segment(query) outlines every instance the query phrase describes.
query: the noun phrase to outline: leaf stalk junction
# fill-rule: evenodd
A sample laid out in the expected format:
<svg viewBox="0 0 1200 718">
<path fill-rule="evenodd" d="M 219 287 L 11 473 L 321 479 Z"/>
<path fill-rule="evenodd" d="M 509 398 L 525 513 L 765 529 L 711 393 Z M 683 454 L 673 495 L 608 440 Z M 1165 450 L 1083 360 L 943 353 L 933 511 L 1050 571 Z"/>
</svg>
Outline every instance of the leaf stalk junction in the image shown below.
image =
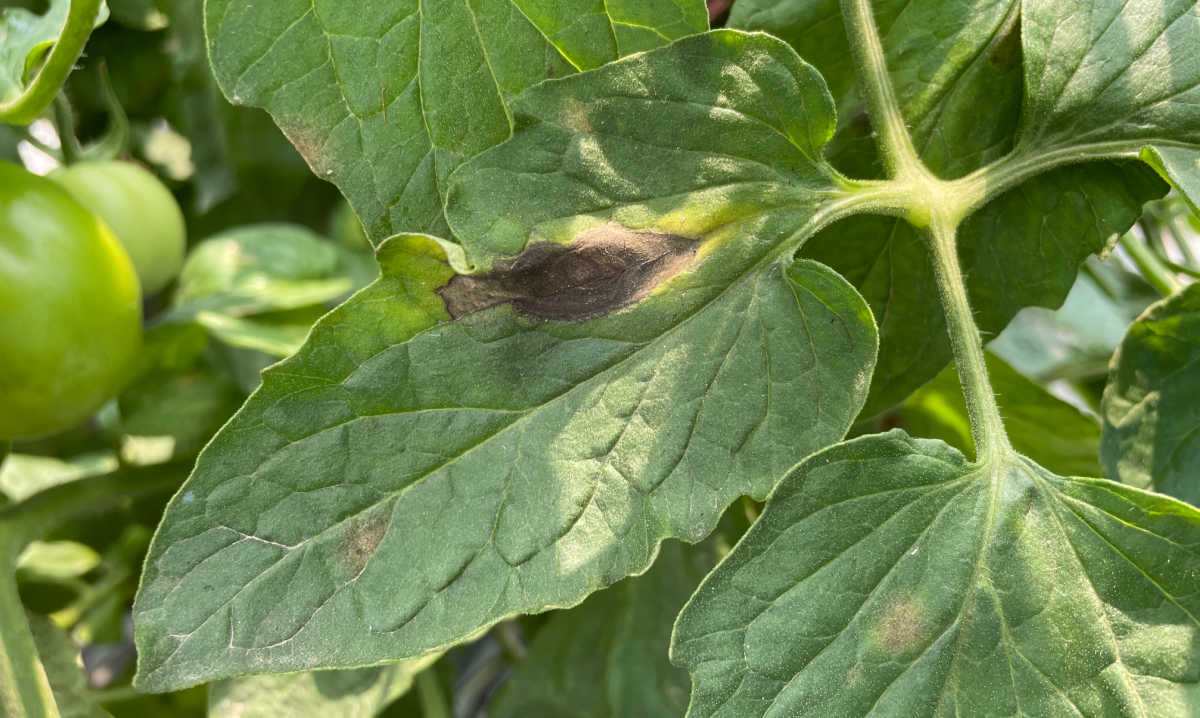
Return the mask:
<svg viewBox="0 0 1200 718">
<path fill-rule="evenodd" d="M 1035 159 L 1013 155 L 958 180 L 944 180 L 933 174 L 918 155 L 887 71 L 884 51 L 869 0 L 841 0 L 842 11 L 883 160 L 890 180 L 872 183 L 850 183 L 850 191 L 873 195 L 880 211 L 905 218 L 913 226 L 924 230 L 955 360 L 966 403 L 978 463 L 992 465 L 1014 454 L 987 372 L 982 339 L 971 308 L 967 288 L 957 253 L 957 228 L 980 206 L 1029 176 L 1053 167 L 1075 161 L 1136 155 L 1136 150 L 1123 146 L 1098 148 L 1095 153 L 1077 151 L 1069 157 L 1043 155 Z"/>
</svg>

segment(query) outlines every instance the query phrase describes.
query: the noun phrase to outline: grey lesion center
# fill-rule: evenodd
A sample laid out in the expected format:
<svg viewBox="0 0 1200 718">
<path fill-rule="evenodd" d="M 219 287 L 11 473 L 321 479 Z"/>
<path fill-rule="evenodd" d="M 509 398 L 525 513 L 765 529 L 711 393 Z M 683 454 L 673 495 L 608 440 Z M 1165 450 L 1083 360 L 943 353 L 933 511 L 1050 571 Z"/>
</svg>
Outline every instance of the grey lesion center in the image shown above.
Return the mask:
<svg viewBox="0 0 1200 718">
<path fill-rule="evenodd" d="M 569 244 L 542 242 L 531 245 L 517 257 L 497 264 L 494 270 L 485 274 L 456 276 L 438 291 L 453 319 L 507 303 L 526 317 L 545 320 L 575 321 L 604 316 L 636 303 L 650 294 L 654 288 L 685 269 L 693 261 L 700 242 L 672 234 L 635 231 L 613 224 L 588 230 Z"/>
</svg>

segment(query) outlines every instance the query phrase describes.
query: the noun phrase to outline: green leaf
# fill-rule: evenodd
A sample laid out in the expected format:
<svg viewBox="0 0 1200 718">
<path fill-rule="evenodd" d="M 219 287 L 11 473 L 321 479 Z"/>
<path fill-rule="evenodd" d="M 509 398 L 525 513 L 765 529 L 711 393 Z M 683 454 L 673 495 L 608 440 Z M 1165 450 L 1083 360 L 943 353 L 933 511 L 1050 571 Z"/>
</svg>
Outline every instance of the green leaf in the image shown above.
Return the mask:
<svg viewBox="0 0 1200 718">
<path fill-rule="evenodd" d="M 111 718 L 110 714 L 92 701 L 89 693 L 79 649 L 71 640 L 69 636 L 45 617 L 29 614 L 30 628 L 57 705 L 59 715 L 63 718 Z"/>
<path fill-rule="evenodd" d="M 195 316 L 197 323 L 204 327 L 215 337 L 229 346 L 260 352 L 279 358 L 291 355 L 301 347 L 313 323 L 324 311 L 317 311 L 318 317 L 292 319 L 291 313 L 284 314 L 285 320 L 275 322 L 271 314 L 253 318 L 236 317 L 212 312 L 201 312 Z"/>
<path fill-rule="evenodd" d="M 1094 280 L 1085 274 L 1080 276 L 1062 306 L 1057 310 L 1033 307 L 1023 310 L 1001 335 L 989 344 L 990 349 L 1023 374 L 1041 381 L 1057 379 L 1084 380 L 1107 376 L 1109 360 L 1130 324 L 1158 295 L 1140 294 L 1132 283 L 1133 275 L 1121 271 L 1112 277 L 1116 282 L 1116 298 L 1110 295 Z"/>
<path fill-rule="evenodd" d="M 1110 477 L 1138 487 L 1160 491 L 1195 504 L 1200 502 L 1200 285 L 1192 285 L 1154 305 L 1133 324 L 1114 357 L 1102 407 L 1104 421 L 1102 459 Z"/>
<path fill-rule="evenodd" d="M 20 502 L 44 490 L 81 479 L 111 472 L 117 467 L 118 460 L 111 452 L 96 452 L 66 459 L 22 454 L 10 453 L 0 466 L 0 491 L 14 502 Z"/>
<path fill-rule="evenodd" d="M 872 4 L 887 56 L 888 71 L 920 157 L 942 178 L 959 178 L 1010 153 L 1016 144 L 1022 104 L 1021 3 L 1016 0 L 966 0 L 949 4 L 941 0 L 881 0 Z M 1083 258 L 1106 249 L 1115 235 L 1123 234 L 1139 216 L 1142 203 L 1165 192 L 1152 173 L 1136 166 L 1115 164 L 1060 169 L 1035 178 L 985 206 L 958 230 L 960 252 L 979 326 L 986 333 L 999 333 L 1023 306 L 1057 307 L 1065 299 Z M 827 229 L 805 246 L 803 253 L 836 269 L 864 294 L 880 324 L 881 342 L 879 362 L 864 416 L 872 416 L 895 404 L 941 371 L 952 358 L 932 272 L 920 233 L 901 219 L 861 216 Z M 880 172 L 880 164 L 836 0 L 738 0 L 730 16 L 729 26 L 774 32 L 788 41 L 828 79 L 839 108 L 841 126 L 831 145 L 832 161 L 851 176 L 874 176 Z"/>
<path fill-rule="evenodd" d="M 988 354 L 987 368 L 1010 439 L 1015 449 L 1056 473 L 1073 476 L 1099 475 L 1101 471 L 1098 458 L 1100 439 L 1099 422 L 1058 398 L 1011 367 L 1000 358 Z M 911 396 L 899 409 L 893 419 L 910 434 L 942 440 L 969 455 L 974 455 L 974 445 L 957 372 L 952 365 Z"/>
<path fill-rule="evenodd" d="M 195 315 L 200 311 L 219 312 L 232 316 L 243 316 L 326 303 L 348 295 L 355 287 L 348 270 L 350 253 L 302 227 L 283 224 L 265 224 L 234 229 L 203 241 L 190 253 L 182 270 L 174 300 L 173 315 Z"/>
<path fill-rule="evenodd" d="M 107 20 L 107 8 L 102 0 L 49 0 L 45 11 L 39 14 L 22 7 L 8 7 L 0 10 L 0 121 L 15 124 L 30 124 L 47 108 L 59 91 L 73 67 L 94 27 Z"/>
<path fill-rule="evenodd" d="M 1026 94 L 1018 152 L 1030 156 L 1117 146 L 1132 149 L 1182 192 L 1194 206 L 1200 202 L 1200 112 L 1195 111 L 1200 92 L 1200 61 L 1187 49 L 1200 31 L 1200 17 L 1192 0 L 1095 0 L 1088 9 L 1088 22 L 1080 22 L 1073 6 L 1052 0 L 1037 0 L 1025 4 L 1022 15 Z"/>
<path fill-rule="evenodd" d="M 172 444 L 171 455 L 178 458 L 194 456 L 240 405 L 244 396 L 230 379 L 206 366 L 198 366 L 184 371 L 162 371 L 146 375 L 120 396 L 121 417 L 120 428 L 124 434 L 141 437 L 170 437 Z"/>
<path fill-rule="evenodd" d="M 33 541 L 18 556 L 16 568 L 19 578 L 55 582 L 79 578 L 96 568 L 101 563 L 101 557 L 95 550 L 86 545 L 71 541 L 53 541 L 49 542 Z"/>
<path fill-rule="evenodd" d="M 212 0 L 207 3 L 207 29 L 213 67 L 222 89 L 234 103 L 266 108 L 319 175 L 339 186 L 362 219 L 368 234 L 375 242 L 401 231 L 445 233 L 444 205 L 447 177 L 465 159 L 510 137 L 509 101 L 541 80 L 599 66 L 620 56 L 708 28 L 702 0 L 402 0 L 349 4 L 335 0 L 276 0 Z"/>
<path fill-rule="evenodd" d="M 251 676 L 218 682 L 209 688 L 208 718 L 276 718 L 283 715 L 292 718 L 370 718 L 378 714 L 391 703 L 410 689 L 417 674 L 437 659 L 437 655 L 426 658 L 378 667 L 347 670 L 274 675 Z"/>
<path fill-rule="evenodd" d="M 1142 150 L 1142 159 L 1159 173 L 1161 177 L 1176 187 L 1194 214 L 1200 215 L 1200 149 L 1185 148 L 1174 146 L 1150 146 Z"/>
<path fill-rule="evenodd" d="M 318 322 L 301 352 L 265 372 L 262 387 L 204 451 L 188 484 L 170 504 L 151 550 L 135 607 L 140 688 L 163 690 L 242 672 L 363 666 L 442 650 L 511 615 L 573 605 L 593 591 L 648 568 L 664 538 L 698 541 L 712 530 L 725 506 L 742 494 L 764 497 L 787 467 L 843 436 L 862 403 L 876 347 L 873 321 L 860 296 L 825 266 L 791 259 L 791 247 L 845 210 L 818 153 L 834 119 L 820 78 L 786 46 L 768 37 L 718 31 L 541 87 L 516 104 L 521 133 L 465 170 L 451 214 L 469 256 L 494 268 L 486 274 L 456 276 L 443 244 L 422 235 L 394 237 L 379 250 L 382 278 Z M 517 180 L 531 160 L 556 166 L 582 148 L 608 157 L 567 176 Z M 683 126 L 696 126 L 686 153 L 675 149 Z M 516 259 L 491 259 L 532 239 L 537 240 Z M 568 128 L 551 122 L 564 107 L 575 124 Z M 518 151 L 525 141 L 543 148 L 533 159 Z M 714 116 L 718 125 L 702 132 L 695 119 Z M 624 162 L 641 162 L 644 172 L 618 172 Z M 484 210 L 527 223 L 502 225 Z M 600 176 L 629 178 L 606 187 Z"/>
<path fill-rule="evenodd" d="M 779 485 L 759 521 L 698 590 L 677 621 L 672 659 L 691 670 L 694 686 L 690 716 L 895 716 L 1091 715 L 1182 716 L 1194 714 L 1200 680 L 1200 621 L 1200 511 L 1180 502 L 1102 480 L 1061 478 L 1016 454 L 993 465 L 972 464 L 941 442 L 910 439 L 900 431 L 853 440 L 809 458 Z"/>
<path fill-rule="evenodd" d="M 1193 104 L 1200 93 L 1200 59 L 1189 51 L 1200 29 L 1200 17 L 1192 0 L 1094 0 L 1082 8 L 1053 0 L 1034 0 L 1023 3 L 1022 18 L 1026 95 L 1022 122 L 1020 150 L 1025 153 L 1111 142 L 1130 142 L 1132 147 L 1158 146 L 1200 150 L 1200 115 Z"/>
<path fill-rule="evenodd" d="M 488 711 L 494 718 L 620 718 L 631 715 L 641 718 L 676 718 L 686 710 L 691 685 L 686 672 L 672 666 L 667 658 L 670 636 L 675 616 L 716 561 L 717 554 L 711 541 L 694 548 L 668 541 L 654 565 L 643 577 L 629 579 L 593 596 L 578 607 L 554 615 L 531 642 L 528 656 L 515 670 Z"/>
</svg>

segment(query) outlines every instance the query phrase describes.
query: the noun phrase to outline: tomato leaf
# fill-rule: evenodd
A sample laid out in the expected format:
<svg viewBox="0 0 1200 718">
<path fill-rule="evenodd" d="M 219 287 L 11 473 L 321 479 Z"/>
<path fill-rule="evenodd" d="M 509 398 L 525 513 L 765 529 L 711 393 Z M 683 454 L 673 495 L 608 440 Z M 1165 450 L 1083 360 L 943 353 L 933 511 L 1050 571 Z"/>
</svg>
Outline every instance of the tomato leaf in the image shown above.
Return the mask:
<svg viewBox="0 0 1200 718">
<path fill-rule="evenodd" d="M 667 653 L 674 618 L 699 583 L 717 561 L 715 547 L 709 542 L 693 548 L 671 542 L 664 544 L 655 565 L 642 577 L 632 578 L 589 598 L 580 606 L 554 615 L 531 642 L 528 656 L 514 671 L 488 712 L 497 718 L 523 718 L 527 716 L 585 716 L 589 718 L 618 718 L 635 715 L 644 718 L 675 718 L 685 712 L 691 687 L 687 673 L 671 665 Z"/>
<path fill-rule="evenodd" d="M 52 582 L 63 582 L 79 578 L 100 565 L 101 556 L 89 546 L 72 541 L 61 540 L 47 542 L 35 541 L 26 546 L 17 559 L 16 570 L 19 579 L 28 579 Z"/>
<path fill-rule="evenodd" d="M 880 0 L 874 8 L 887 55 L 889 73 L 921 158 L 942 178 L 959 178 L 1014 151 L 1020 139 L 1021 109 L 1032 100 L 1022 97 L 1021 2 L 980 0 L 948 4 L 937 0 Z M 1108 248 L 1113 237 L 1124 233 L 1140 215 L 1142 203 L 1162 195 L 1166 188 L 1145 168 L 1125 163 L 1061 168 L 1036 177 L 985 206 L 958 230 L 960 253 L 981 330 L 996 334 L 1025 306 L 1057 307 L 1065 299 L 1083 259 Z M 880 324 L 881 348 L 876 376 L 864 415 L 871 416 L 897 403 L 944 368 L 951 355 L 934 281 L 921 235 L 903 220 L 858 216 L 825 231 L 804 247 L 804 254 L 834 268 L 863 292 Z M 880 171 L 874 139 L 855 80 L 853 63 L 835 0 L 739 0 L 730 18 L 730 26 L 772 31 L 787 40 L 828 78 L 843 122 L 831 145 L 833 162 L 853 176 L 872 176 Z"/>
<path fill-rule="evenodd" d="M 898 431 L 854 440 L 810 457 L 779 485 L 758 523 L 698 590 L 677 621 L 671 655 L 694 675 L 691 716 L 968 715 L 1187 715 L 1200 675 L 1200 658 L 1195 649 L 1200 623 L 1200 511 L 1180 502 L 1107 481 L 1061 478 L 1017 455 L 993 465 L 972 464 L 942 442 L 911 439 Z"/>
<path fill-rule="evenodd" d="M 435 660 L 437 655 L 422 659 L 370 668 L 275 675 L 250 676 L 218 682 L 210 687 L 208 701 L 208 718 L 273 718 L 284 715 L 299 718 L 372 718 L 409 690 L 417 674 Z"/>
<path fill-rule="evenodd" d="M 378 251 L 383 276 L 319 322 L 301 352 L 264 373 L 263 386 L 203 452 L 188 483 L 168 508 L 150 552 L 135 608 L 141 688 L 159 691 L 247 671 L 287 671 L 367 665 L 440 651 L 509 616 L 576 604 L 591 592 L 648 568 L 664 538 L 698 541 L 712 530 L 724 508 L 739 495 L 765 496 L 788 466 L 843 436 L 865 395 L 876 346 L 875 326 L 863 301 L 840 277 L 816 262 L 791 260 L 791 247 L 843 209 L 819 150 L 833 125 L 832 106 L 819 76 L 776 39 L 725 31 L 695 37 L 538 88 L 514 105 L 521 130 L 514 140 L 463 168 L 450 211 L 464 249 L 420 235 L 393 237 Z M 463 252 L 489 272 L 457 275 Z M 610 161 L 572 166 L 571 158 L 591 150 Z M 542 176 L 529 175 L 531 161 L 553 168 Z M 643 172 L 615 171 L 625 162 L 641 162 Z M 543 148 L 531 158 L 520 151 L 527 143 Z M 679 127 L 694 129 L 681 148 Z"/>
<path fill-rule="evenodd" d="M 323 239 L 304 227 L 285 224 L 262 224 L 237 228 L 205 240 L 190 252 L 179 278 L 179 285 L 173 300 L 172 317 L 187 317 L 202 312 L 216 312 L 229 316 L 243 316 L 300 308 L 327 303 L 348 295 L 355 288 L 354 259 L 351 253 Z"/>
<path fill-rule="evenodd" d="M 1195 504 L 1200 502 L 1200 285 L 1192 285 L 1154 305 L 1133 324 L 1114 358 L 1103 401 L 1104 426 L 1102 456 L 1109 477 L 1138 487 L 1160 491 Z"/>
<path fill-rule="evenodd" d="M 400 231 L 445 233 L 444 200 L 448 175 L 467 158 L 510 137 L 509 101 L 523 90 L 549 77 L 559 77 L 708 28 L 703 0 L 488 0 L 468 3 L 457 0 L 374 1 L 365 5 L 340 2 L 215 0 L 207 3 L 207 29 L 213 66 L 222 89 L 234 103 L 266 108 L 315 170 L 342 190 L 362 219 L 369 236 L 376 242 Z"/>
<path fill-rule="evenodd" d="M 14 503 L 19 503 L 42 491 L 81 479 L 106 474 L 116 469 L 119 462 L 115 455 L 105 450 L 64 459 L 34 455 L 10 453 L 0 465 L 0 491 Z"/>
</svg>

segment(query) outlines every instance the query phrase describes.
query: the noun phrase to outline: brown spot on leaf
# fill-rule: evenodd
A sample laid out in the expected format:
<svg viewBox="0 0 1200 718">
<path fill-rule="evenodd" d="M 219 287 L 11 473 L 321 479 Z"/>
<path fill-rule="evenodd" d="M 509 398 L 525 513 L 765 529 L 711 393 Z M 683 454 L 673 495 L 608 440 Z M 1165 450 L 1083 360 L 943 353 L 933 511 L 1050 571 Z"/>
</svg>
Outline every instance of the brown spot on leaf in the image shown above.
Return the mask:
<svg viewBox="0 0 1200 718">
<path fill-rule="evenodd" d="M 545 242 L 533 244 L 514 259 L 498 263 L 493 271 L 485 274 L 456 276 L 439 291 L 450 315 L 454 318 L 503 304 L 510 304 L 519 312 L 534 319 L 576 321 L 605 315 L 635 303 L 645 297 L 657 286 L 684 269 L 694 258 L 699 243 L 680 236 L 651 232 L 638 232 L 616 225 L 606 225 L 585 232 L 569 245 Z"/>
<path fill-rule="evenodd" d="M 884 613 L 876 630 L 877 642 L 891 654 L 903 655 L 918 647 L 927 629 L 924 622 L 923 611 L 915 602 L 909 599 L 894 602 Z"/>
<path fill-rule="evenodd" d="M 352 519 L 339 549 L 339 558 L 348 575 L 352 578 L 357 577 L 364 569 L 385 536 L 389 523 L 389 511 L 375 511 Z"/>
</svg>

